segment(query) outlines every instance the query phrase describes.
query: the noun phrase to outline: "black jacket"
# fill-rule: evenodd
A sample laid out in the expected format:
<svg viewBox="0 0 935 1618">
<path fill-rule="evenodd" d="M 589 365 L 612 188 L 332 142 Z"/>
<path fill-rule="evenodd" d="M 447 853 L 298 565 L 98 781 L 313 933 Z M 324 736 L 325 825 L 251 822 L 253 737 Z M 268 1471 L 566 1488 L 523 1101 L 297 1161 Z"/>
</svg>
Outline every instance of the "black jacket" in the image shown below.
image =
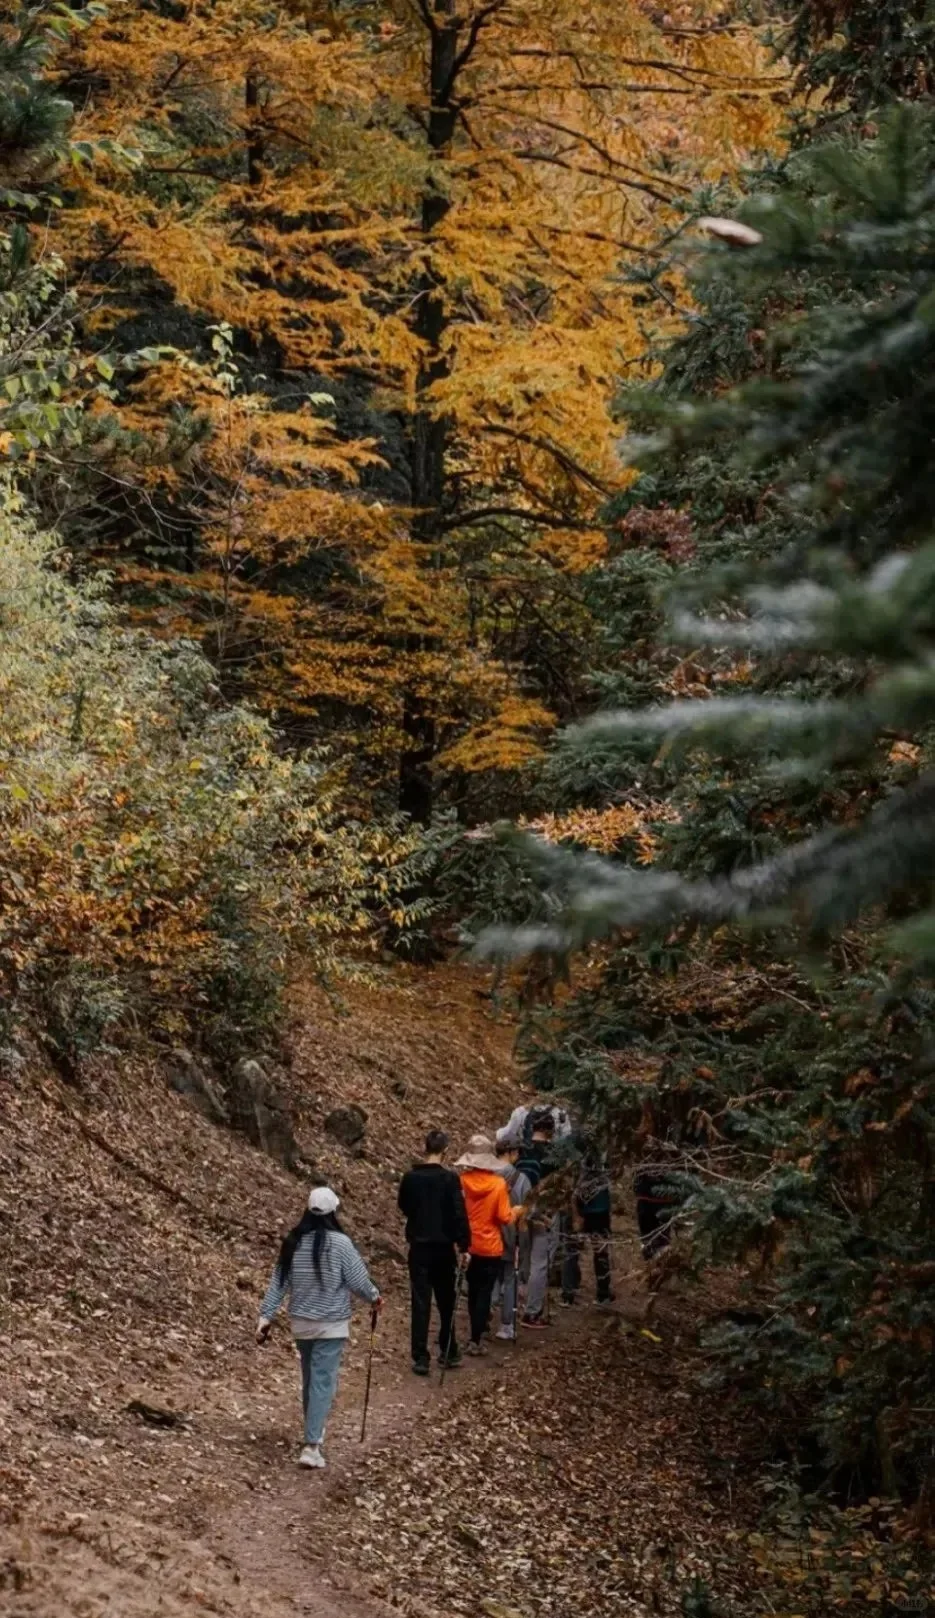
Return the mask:
<svg viewBox="0 0 935 1618">
<path fill-rule="evenodd" d="M 459 1176 L 439 1164 L 424 1163 L 417 1165 L 404 1175 L 399 1189 L 398 1206 L 406 1218 L 406 1238 L 410 1243 L 421 1242 L 456 1245 L 464 1252 L 470 1248 L 470 1231 Z"/>
</svg>

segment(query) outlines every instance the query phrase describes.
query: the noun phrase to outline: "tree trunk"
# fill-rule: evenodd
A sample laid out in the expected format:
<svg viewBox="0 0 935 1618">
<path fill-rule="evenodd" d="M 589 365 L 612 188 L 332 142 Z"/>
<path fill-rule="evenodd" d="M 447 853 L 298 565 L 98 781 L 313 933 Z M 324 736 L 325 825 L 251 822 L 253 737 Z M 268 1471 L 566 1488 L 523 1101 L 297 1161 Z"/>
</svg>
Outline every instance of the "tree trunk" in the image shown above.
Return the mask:
<svg viewBox="0 0 935 1618">
<path fill-rule="evenodd" d="M 417 381 L 417 404 L 411 427 L 410 450 L 412 504 L 417 509 L 411 535 L 419 545 L 431 548 L 438 539 L 445 488 L 450 423 L 420 405 L 430 387 L 447 376 L 450 365 L 442 347 L 448 323 L 442 289 L 430 260 L 418 286 L 414 327 L 424 346 L 425 357 Z M 399 807 L 423 825 L 430 819 L 433 803 L 432 765 L 437 745 L 437 725 L 430 696 L 412 687 L 404 693 L 402 722 L 404 741 L 400 762 Z M 442 164 L 450 155 L 457 114 L 454 102 L 459 24 L 454 18 L 455 0 L 438 0 L 430 35 L 428 144 L 433 162 Z M 421 231 L 428 244 L 451 207 L 444 175 L 430 172 L 422 204 Z M 412 655 L 427 651 L 430 637 L 414 635 L 407 639 L 406 651 Z"/>
<path fill-rule="evenodd" d="M 264 145 L 256 117 L 259 106 L 259 86 L 255 70 L 251 67 L 247 72 L 245 80 L 246 140 L 246 164 L 248 185 L 258 186 L 261 180 L 264 151 Z"/>
<path fill-rule="evenodd" d="M 425 698 L 413 691 L 404 691 L 402 723 L 404 742 L 400 760 L 399 783 L 399 809 L 419 824 L 427 825 L 431 818 L 433 806 L 432 765 L 436 750 L 436 723 L 429 704 Z"/>
</svg>

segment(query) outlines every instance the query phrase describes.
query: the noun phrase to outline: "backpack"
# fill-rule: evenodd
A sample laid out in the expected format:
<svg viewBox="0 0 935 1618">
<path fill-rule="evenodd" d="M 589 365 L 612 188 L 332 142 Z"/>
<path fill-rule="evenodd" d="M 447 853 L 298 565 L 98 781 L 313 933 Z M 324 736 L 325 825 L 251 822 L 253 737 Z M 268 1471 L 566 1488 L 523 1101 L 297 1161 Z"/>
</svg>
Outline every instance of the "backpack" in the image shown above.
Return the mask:
<svg viewBox="0 0 935 1618">
<path fill-rule="evenodd" d="M 609 1198 L 611 1187 L 609 1172 L 603 1158 L 593 1157 L 582 1162 L 574 1197 L 580 1208 L 585 1209 L 598 1198 L 605 1195 Z"/>
<path fill-rule="evenodd" d="M 517 1165 L 511 1165 L 508 1172 L 505 1177 L 508 1191 L 512 1199 L 518 1179 L 523 1176 L 524 1171 Z"/>
<path fill-rule="evenodd" d="M 528 1109 L 523 1124 L 523 1144 L 529 1145 L 536 1130 L 541 1127 L 550 1123 L 554 1124 L 554 1139 L 560 1139 L 570 1133 L 570 1123 L 567 1112 L 562 1108 L 540 1105 Z"/>
</svg>

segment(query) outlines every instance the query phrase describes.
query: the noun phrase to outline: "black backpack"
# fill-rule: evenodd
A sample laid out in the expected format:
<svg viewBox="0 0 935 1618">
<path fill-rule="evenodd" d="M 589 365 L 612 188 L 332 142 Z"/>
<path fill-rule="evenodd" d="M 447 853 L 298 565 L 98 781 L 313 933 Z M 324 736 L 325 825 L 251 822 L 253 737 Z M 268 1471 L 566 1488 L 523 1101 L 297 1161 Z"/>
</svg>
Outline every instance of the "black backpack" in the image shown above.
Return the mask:
<svg viewBox="0 0 935 1618">
<path fill-rule="evenodd" d="M 557 1110 L 562 1121 L 568 1119 L 564 1109 L 555 1109 L 551 1106 L 540 1105 L 528 1109 L 523 1127 L 523 1139 L 524 1145 L 529 1145 L 536 1130 L 555 1123 L 555 1112 Z"/>
</svg>

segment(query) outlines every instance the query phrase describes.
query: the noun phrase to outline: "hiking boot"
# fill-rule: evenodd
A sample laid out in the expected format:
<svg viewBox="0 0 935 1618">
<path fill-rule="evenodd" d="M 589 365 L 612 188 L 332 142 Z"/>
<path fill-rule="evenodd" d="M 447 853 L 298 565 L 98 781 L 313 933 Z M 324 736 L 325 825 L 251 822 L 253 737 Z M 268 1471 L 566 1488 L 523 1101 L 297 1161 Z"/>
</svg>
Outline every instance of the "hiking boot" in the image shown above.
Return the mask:
<svg viewBox="0 0 935 1618">
<path fill-rule="evenodd" d="M 416 1360 L 412 1362 L 412 1370 L 415 1375 L 423 1377 L 428 1377 L 430 1373 L 430 1360 Z"/>
<path fill-rule="evenodd" d="M 488 1355 L 488 1350 L 486 1346 L 483 1342 L 470 1342 L 467 1348 L 468 1355 L 472 1357 L 482 1357 Z"/>
<path fill-rule="evenodd" d="M 496 1333 L 496 1339 L 503 1341 L 515 1341 L 515 1327 L 501 1326 Z"/>
<path fill-rule="evenodd" d="M 560 1307 L 565 1308 L 569 1308 L 574 1306 L 576 1302 L 575 1294 L 563 1293 L 560 1299 Z"/>
<path fill-rule="evenodd" d="M 455 1348 L 446 1356 L 442 1353 L 438 1354 L 438 1364 L 448 1370 L 454 1370 L 462 1367 L 462 1355 L 459 1348 Z"/>
<path fill-rule="evenodd" d="M 595 1307 L 602 1309 L 609 1309 L 615 1301 L 615 1294 L 611 1292 L 606 1296 L 595 1299 Z"/>
<path fill-rule="evenodd" d="M 537 1330 L 540 1329 L 546 1329 L 547 1324 L 542 1315 L 532 1315 L 528 1314 L 523 1316 L 521 1323 L 524 1328 Z"/>
<path fill-rule="evenodd" d="M 309 1469 L 322 1469 L 327 1465 L 319 1445 L 306 1445 L 301 1452 L 298 1461 L 298 1466 Z"/>
</svg>

